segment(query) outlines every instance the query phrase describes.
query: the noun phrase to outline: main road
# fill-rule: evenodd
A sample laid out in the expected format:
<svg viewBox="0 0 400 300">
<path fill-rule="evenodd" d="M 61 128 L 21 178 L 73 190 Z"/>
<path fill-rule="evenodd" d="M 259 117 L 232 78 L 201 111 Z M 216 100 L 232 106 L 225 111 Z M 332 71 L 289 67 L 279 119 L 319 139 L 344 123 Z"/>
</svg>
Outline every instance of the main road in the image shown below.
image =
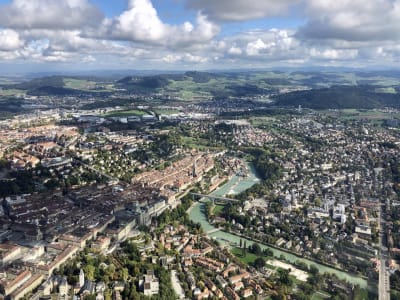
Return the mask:
<svg viewBox="0 0 400 300">
<path fill-rule="evenodd" d="M 385 228 L 384 225 L 385 221 L 382 217 L 382 206 L 380 206 L 379 215 L 379 233 L 380 255 L 379 278 L 379 300 L 390 300 L 390 279 L 389 272 L 387 266 L 388 258 L 389 260 L 388 254 L 388 250 L 383 244 L 384 232 Z"/>
</svg>

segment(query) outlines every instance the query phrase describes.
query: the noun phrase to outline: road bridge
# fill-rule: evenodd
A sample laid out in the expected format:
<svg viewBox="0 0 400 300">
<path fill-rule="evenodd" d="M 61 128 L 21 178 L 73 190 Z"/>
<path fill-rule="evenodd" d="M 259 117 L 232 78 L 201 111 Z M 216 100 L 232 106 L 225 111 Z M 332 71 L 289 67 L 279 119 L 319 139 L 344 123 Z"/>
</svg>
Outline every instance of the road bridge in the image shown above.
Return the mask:
<svg viewBox="0 0 400 300">
<path fill-rule="evenodd" d="M 193 192 L 189 193 L 193 196 L 198 197 L 199 199 L 203 198 L 207 198 L 213 201 L 228 202 L 240 202 L 240 200 L 231 198 L 217 196 L 201 194 L 199 193 L 191 193 Z"/>
</svg>

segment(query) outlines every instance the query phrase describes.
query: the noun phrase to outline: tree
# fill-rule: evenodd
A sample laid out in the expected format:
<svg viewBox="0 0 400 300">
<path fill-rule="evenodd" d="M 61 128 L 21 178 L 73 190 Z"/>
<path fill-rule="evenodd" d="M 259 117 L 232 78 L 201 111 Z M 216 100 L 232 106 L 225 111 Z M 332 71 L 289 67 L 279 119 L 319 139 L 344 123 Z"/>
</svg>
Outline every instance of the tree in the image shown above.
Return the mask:
<svg viewBox="0 0 400 300">
<path fill-rule="evenodd" d="M 269 248 L 265 248 L 263 251 L 263 255 L 269 257 L 273 257 L 273 251 L 270 249 Z"/>
<path fill-rule="evenodd" d="M 277 273 L 278 275 L 278 279 L 281 284 L 285 285 L 290 286 L 292 285 L 292 281 L 290 277 L 289 276 L 290 270 L 282 269 L 278 269 Z"/>
<path fill-rule="evenodd" d="M 314 265 L 310 265 L 309 269 L 311 274 L 316 275 L 319 273 L 319 269 Z"/>
<path fill-rule="evenodd" d="M 121 279 L 125 282 L 127 281 L 129 276 L 129 272 L 127 268 L 122 268 L 121 271 Z"/>
<path fill-rule="evenodd" d="M 253 243 L 253 244 L 250 248 L 249 250 L 251 250 L 249 251 L 256 255 L 261 255 L 262 253 L 262 251 L 260 245 L 257 243 Z"/>
<path fill-rule="evenodd" d="M 90 280 L 94 280 L 95 269 L 96 268 L 92 265 L 89 264 L 85 266 L 84 269 L 85 276 Z"/>
<path fill-rule="evenodd" d="M 259 257 L 255 259 L 254 263 L 254 267 L 258 268 L 262 268 L 265 267 L 266 263 L 264 259 L 261 257 Z"/>
</svg>

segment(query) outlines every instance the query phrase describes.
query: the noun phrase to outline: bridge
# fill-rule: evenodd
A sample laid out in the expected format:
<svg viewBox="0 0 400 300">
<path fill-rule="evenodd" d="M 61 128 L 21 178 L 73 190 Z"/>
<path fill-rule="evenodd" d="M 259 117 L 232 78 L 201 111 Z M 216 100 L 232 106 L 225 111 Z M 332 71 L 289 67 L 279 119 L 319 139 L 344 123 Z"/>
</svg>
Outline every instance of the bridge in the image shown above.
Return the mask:
<svg viewBox="0 0 400 300">
<path fill-rule="evenodd" d="M 214 228 L 216 229 L 212 229 L 206 232 L 207 235 L 217 232 L 221 230 L 220 228 Z"/>
<path fill-rule="evenodd" d="M 197 193 L 191 193 L 193 192 L 189 193 L 193 196 L 201 198 L 207 198 L 213 201 L 228 202 L 240 202 L 239 200 L 225 197 L 214 196 L 212 195 L 208 195 Z"/>
</svg>

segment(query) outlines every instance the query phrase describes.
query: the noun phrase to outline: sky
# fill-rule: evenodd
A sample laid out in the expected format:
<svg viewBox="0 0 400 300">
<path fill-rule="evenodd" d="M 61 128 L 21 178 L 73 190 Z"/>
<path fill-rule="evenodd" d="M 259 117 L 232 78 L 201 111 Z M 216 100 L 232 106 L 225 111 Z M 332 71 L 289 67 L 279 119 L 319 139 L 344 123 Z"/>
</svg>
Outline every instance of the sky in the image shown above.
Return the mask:
<svg viewBox="0 0 400 300">
<path fill-rule="evenodd" d="M 0 72 L 78 71 L 118 69 L 147 70 L 200 70 L 223 69 L 265 69 L 323 67 L 369 68 L 392 69 L 400 68 L 400 0 L 0 0 Z"/>
</svg>

